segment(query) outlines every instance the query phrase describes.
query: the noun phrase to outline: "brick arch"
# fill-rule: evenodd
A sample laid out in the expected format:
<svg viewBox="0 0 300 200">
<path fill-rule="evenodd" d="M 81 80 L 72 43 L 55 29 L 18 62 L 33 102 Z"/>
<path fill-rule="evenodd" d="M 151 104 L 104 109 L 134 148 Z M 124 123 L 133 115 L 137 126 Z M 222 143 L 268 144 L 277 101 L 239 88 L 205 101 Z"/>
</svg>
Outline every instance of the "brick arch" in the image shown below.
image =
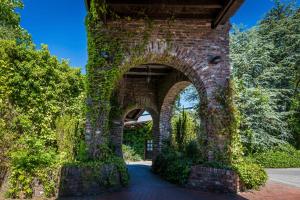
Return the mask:
<svg viewBox="0 0 300 200">
<path fill-rule="evenodd" d="M 199 94 L 204 102 L 207 98 L 207 94 L 205 88 L 206 88 L 205 84 L 201 78 L 200 79 L 202 69 L 209 64 L 207 60 L 199 59 L 199 55 L 193 50 L 188 48 L 178 46 L 174 44 L 169 44 L 165 40 L 161 40 L 157 39 L 149 42 L 144 52 L 143 52 L 138 55 L 128 53 L 123 63 L 119 68 L 122 75 L 131 69 L 139 65 L 147 64 L 152 63 L 169 66 L 175 69 L 183 74 L 198 90 Z"/>
<path fill-rule="evenodd" d="M 158 114 L 157 108 L 153 105 L 145 105 L 136 104 L 129 106 L 123 109 L 121 116 L 123 121 L 127 115 L 132 111 L 136 110 L 137 109 L 144 109 L 150 113 L 151 117 L 159 115 Z"/>
<path fill-rule="evenodd" d="M 112 128 L 111 130 L 110 139 L 114 147 L 115 152 L 117 156 L 123 157 L 122 147 L 123 141 L 124 120 L 128 113 L 129 113 L 134 110 L 139 109 L 144 109 L 149 112 L 152 118 L 153 122 L 152 130 L 154 141 L 154 152 L 157 152 L 157 147 L 158 141 L 155 139 L 159 137 L 159 115 L 155 107 L 149 106 L 150 105 L 144 106 L 139 104 L 135 104 L 124 108 L 119 118 L 114 121 L 113 122 Z"/>
<path fill-rule="evenodd" d="M 201 76 L 202 66 L 207 64 L 207 61 L 199 60 L 197 55 L 193 50 L 173 45 L 171 47 L 163 40 L 150 41 L 143 54 L 135 55 L 130 55 L 130 51 L 123 63 L 120 67 L 121 75 L 123 75 L 132 68 L 141 65 L 149 64 L 153 63 L 170 67 L 176 71 L 168 76 L 166 86 L 161 92 L 158 92 L 158 102 L 152 102 L 152 108 L 157 111 L 158 115 L 157 123 L 153 123 L 155 128 L 156 128 L 154 142 L 154 150 L 155 148 L 154 157 L 158 154 L 161 148 L 163 139 L 169 137 L 171 130 L 171 125 L 170 123 L 172 111 L 172 106 L 177 95 L 190 84 L 193 84 L 197 90 L 201 101 L 202 109 L 206 110 L 207 95 L 205 83 L 202 81 Z M 141 107 L 146 105 L 135 105 Z"/>
<path fill-rule="evenodd" d="M 130 69 L 140 65 L 149 64 L 159 64 L 169 66 L 175 69 L 186 77 L 196 88 L 199 94 L 201 100 L 203 121 L 207 137 L 205 142 L 207 143 L 207 158 L 211 161 L 215 161 L 222 160 L 219 155 L 226 151 L 231 141 L 231 134 L 230 123 L 222 123 L 228 114 L 223 112 L 223 102 L 220 102 L 220 91 L 225 91 L 229 86 L 230 74 L 229 51 L 229 36 L 228 32 L 230 27 L 228 23 L 224 24 L 217 29 L 211 29 L 204 21 L 194 20 L 177 20 L 169 27 L 165 20 L 154 20 L 149 33 L 148 44 L 144 46 L 145 38 L 142 33 L 148 28 L 144 20 L 133 20 L 127 21 L 117 20 L 107 21 L 108 29 L 101 33 L 110 35 L 122 43 L 121 47 L 125 53 L 123 61 L 119 64 L 120 78 Z M 89 116 L 87 116 L 86 140 L 91 152 L 91 156 L 95 157 L 100 152 L 95 148 L 98 144 L 107 142 L 108 136 L 103 134 L 109 118 L 109 110 L 101 113 L 94 113 L 97 123 L 93 124 L 89 122 Z M 127 87 L 127 92 L 122 93 L 117 91 L 116 96 L 121 109 L 135 103 L 150 101 L 155 104 L 158 111 L 161 111 L 161 105 L 167 93 L 159 93 L 160 87 L 154 87 L 146 91 L 143 98 L 135 98 L 138 94 L 138 88 Z M 91 48 L 95 48 L 99 43 L 96 37 L 90 40 Z M 101 105 L 108 102 L 96 99 L 91 99 L 92 104 Z M 110 66 L 103 66 L 98 70 L 103 71 L 110 70 Z M 128 31 L 133 33 L 129 40 L 127 35 Z M 116 91 L 119 86 L 116 80 Z M 99 31 L 95 29 L 94 35 Z M 108 59 L 113 61 L 113 55 L 110 55 L 112 59 Z M 171 32 L 164 30 L 169 29 Z M 91 58 L 93 62 L 94 57 Z"/>
<path fill-rule="evenodd" d="M 161 140 L 166 139 L 168 139 L 171 133 L 172 129 L 171 124 L 172 112 L 174 104 L 176 100 L 177 95 L 192 83 L 188 82 L 190 81 L 180 81 L 182 82 L 178 82 L 171 86 L 165 96 L 162 103 L 161 102 L 160 115 L 160 126 L 159 124 L 160 130 L 160 134 Z"/>
</svg>

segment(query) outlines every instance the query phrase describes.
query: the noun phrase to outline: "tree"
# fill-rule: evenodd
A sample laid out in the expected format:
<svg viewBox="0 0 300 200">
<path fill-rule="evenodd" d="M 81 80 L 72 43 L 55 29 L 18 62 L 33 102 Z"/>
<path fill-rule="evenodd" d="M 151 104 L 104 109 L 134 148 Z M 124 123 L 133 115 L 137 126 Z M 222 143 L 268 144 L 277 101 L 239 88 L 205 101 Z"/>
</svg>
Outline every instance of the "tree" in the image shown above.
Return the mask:
<svg viewBox="0 0 300 200">
<path fill-rule="evenodd" d="M 295 98 L 299 92 L 297 85 L 299 78 L 299 57 L 300 41 L 299 37 L 300 25 L 300 21 L 299 9 L 293 3 L 284 4 L 276 1 L 274 6 L 257 26 L 249 30 L 243 31 L 235 27 L 232 32 L 230 45 L 231 49 L 231 59 L 233 76 L 238 86 L 238 97 L 236 102 L 242 115 L 241 130 L 243 141 L 249 152 L 258 151 L 272 147 L 284 142 L 293 141 L 298 132 L 295 132 L 297 124 L 295 122 L 296 118 L 298 112 L 293 105 L 297 105 Z M 289 124 L 286 122 L 293 117 Z"/>
<path fill-rule="evenodd" d="M 14 11 L 17 9 L 19 9 L 23 8 L 23 4 L 21 0 L 1 0 L 0 7 L 0 39 L 16 40 L 19 43 L 31 43 L 31 38 L 27 31 L 21 28 L 20 23 L 20 15 Z"/>
<path fill-rule="evenodd" d="M 84 78 L 81 74 L 79 69 L 75 69 L 70 67 L 67 61 L 59 61 L 56 57 L 51 55 L 47 47 L 44 44 L 40 50 L 36 49 L 29 36 L 19 25 L 20 17 L 15 11 L 16 8 L 21 8 L 23 3 L 19 0 L 2 0 L 0 3 L 0 166 L 10 167 L 10 185 L 9 196 L 16 197 L 22 193 L 27 197 L 32 196 L 32 182 L 35 177 L 44 185 L 46 195 L 51 195 L 54 193 L 56 172 L 57 166 L 63 157 L 64 161 L 70 159 L 60 155 L 66 151 L 68 156 L 72 158 L 74 144 L 65 144 L 72 141 L 67 141 L 73 134 L 74 127 L 71 127 L 84 116 Z M 62 123 L 69 121 L 70 126 L 65 126 Z M 55 123 L 58 118 L 60 123 Z M 66 117 L 63 121 L 63 116 L 72 116 Z"/>
</svg>

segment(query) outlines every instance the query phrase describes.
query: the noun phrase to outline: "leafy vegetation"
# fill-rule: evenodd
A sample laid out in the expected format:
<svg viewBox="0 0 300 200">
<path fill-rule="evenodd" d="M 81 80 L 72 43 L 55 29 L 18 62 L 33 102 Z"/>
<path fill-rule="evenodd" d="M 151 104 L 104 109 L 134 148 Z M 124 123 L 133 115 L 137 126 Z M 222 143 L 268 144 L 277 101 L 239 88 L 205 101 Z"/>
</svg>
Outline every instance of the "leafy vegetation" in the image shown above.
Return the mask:
<svg viewBox="0 0 300 200">
<path fill-rule="evenodd" d="M 152 122 L 147 122 L 146 124 L 139 128 L 126 128 L 124 129 L 123 138 L 123 143 L 124 145 L 122 146 L 123 154 L 124 159 L 128 161 L 139 161 L 144 159 L 145 143 L 148 140 L 152 140 Z"/>
<path fill-rule="evenodd" d="M 84 101 L 87 92 L 93 100 L 113 101 L 112 95 L 116 79 L 121 73 L 117 67 L 120 63 L 124 53 L 118 41 L 98 32 L 96 26 L 101 25 L 101 14 L 108 12 L 104 5 L 98 5 L 96 0 L 91 2 L 91 10 L 87 18 L 89 45 L 89 62 L 87 67 L 89 83 L 86 90 L 84 83 L 85 77 L 81 74 L 79 69 L 71 68 L 65 60 L 61 61 L 51 54 L 44 44 L 39 50 L 34 45 L 29 34 L 20 25 L 20 17 L 14 10 L 23 7 L 22 0 L 1 0 L 0 6 L 0 169 L 8 168 L 10 172 L 8 196 L 14 198 L 28 198 L 32 196 L 35 179 L 43 185 L 46 197 L 53 196 L 57 185 L 59 168 L 64 165 L 97 167 L 107 164 L 116 164 L 123 185 L 127 185 L 129 178 L 125 164 L 122 159 L 115 157 L 108 147 L 108 140 L 98 147 L 99 158 L 91 160 L 83 134 L 85 111 Z M 247 159 L 240 159 L 241 150 L 240 146 L 229 149 L 240 155 L 232 158 L 230 167 L 221 162 L 210 163 L 205 160 L 202 150 L 200 120 L 191 112 L 177 112 L 172 121 L 174 133 L 171 142 L 157 158 L 153 165 L 153 170 L 171 182 L 185 184 L 192 165 L 201 164 L 209 167 L 234 169 L 238 172 L 247 189 L 257 188 L 266 182 L 267 177 L 262 167 L 300 167 L 300 147 L 300 97 L 299 90 L 300 76 L 299 49 L 300 15 L 299 8 L 292 3 L 286 4 L 275 1 L 275 6 L 256 27 L 246 30 L 235 27 L 231 34 L 231 58 L 234 84 L 236 88 L 235 102 L 238 109 L 236 113 L 232 107 L 226 108 L 228 112 L 241 115 L 230 128 L 235 129 L 237 125 L 242 137 L 243 149 Z M 125 131 L 123 151 L 125 159 L 138 160 L 143 157 L 145 140 L 151 138 L 151 125 L 149 124 L 142 129 Z M 107 138 L 109 122 L 108 116 L 119 112 L 117 105 L 110 105 L 103 103 L 99 109 L 96 104 L 89 110 L 92 124 L 100 112 L 107 114 L 101 129 L 103 138 Z M 200 102 L 196 90 L 189 88 L 187 100 Z M 239 137 L 236 131 L 231 141 L 238 141 Z M 149 33 L 146 32 L 142 47 L 146 44 Z M 195 110 L 199 109 L 199 104 L 195 104 Z M 105 68 L 112 65 L 111 69 Z"/>
<path fill-rule="evenodd" d="M 136 153 L 132 147 L 124 144 L 122 146 L 123 157 L 125 161 L 132 161 L 130 162 L 142 161 L 143 159 L 143 157 L 139 154 Z"/>
<path fill-rule="evenodd" d="M 192 164 L 193 164 L 191 159 L 181 152 L 178 151 L 171 147 L 167 147 L 162 150 L 161 154 L 158 155 L 155 161 L 152 166 L 153 172 L 158 174 L 167 180 L 173 183 L 184 185 L 186 182 L 188 178 L 191 168 Z"/>
<path fill-rule="evenodd" d="M 264 151 L 284 143 L 290 142 L 297 147 L 299 142 L 299 107 L 297 102 L 299 102 L 299 52 L 300 46 L 299 42 L 300 20 L 299 9 L 292 3 L 285 4 L 275 1 L 275 5 L 258 25 L 250 30 L 242 31 L 238 28 L 234 28 L 231 35 L 231 56 L 233 71 L 233 75 L 239 91 L 236 101 L 239 110 L 242 116 L 241 121 L 240 130 L 246 154 L 250 154 Z"/>
<path fill-rule="evenodd" d="M 230 36 L 230 55 L 232 67 L 232 74 L 235 87 L 235 98 L 234 100 L 240 116 L 239 119 L 238 130 L 240 134 L 243 147 L 243 153 L 247 156 L 265 154 L 264 152 L 274 152 L 279 147 L 288 143 L 299 149 L 300 118 L 299 79 L 300 74 L 299 67 L 299 51 L 300 47 L 299 40 L 300 23 L 299 7 L 295 6 L 294 1 L 283 3 L 279 1 L 275 1 L 275 5 L 257 25 L 251 29 L 245 30 L 243 28 L 234 26 Z M 194 88 L 190 88 L 186 96 L 187 101 L 199 101 Z M 194 106 L 199 109 L 199 103 Z"/>
<path fill-rule="evenodd" d="M 246 189 L 257 189 L 261 186 L 265 184 L 267 180 L 267 175 L 264 169 L 259 165 L 252 162 L 246 161 L 244 161 L 233 165 L 233 169 L 237 172 Z"/>
<path fill-rule="evenodd" d="M 172 119 L 172 126 L 174 134 L 172 134 L 172 141 L 175 146 L 179 149 L 183 149 L 190 141 L 198 139 L 197 138 L 196 130 L 197 128 L 197 123 L 193 120 L 192 115 L 194 115 L 190 112 L 188 112 L 183 109 L 182 111 L 174 115 Z"/>
<path fill-rule="evenodd" d="M 300 166 L 300 151 L 295 149 L 293 146 L 289 145 L 282 145 L 267 151 L 260 153 L 256 153 L 250 156 L 249 159 L 256 163 L 257 163 L 266 168 L 299 168 Z"/>
<path fill-rule="evenodd" d="M 36 48 L 27 32 L 21 28 L 19 24 L 20 18 L 15 9 L 22 8 L 23 4 L 18 0 L 5 0 L 0 3 L 0 113 L 0 166 L 9 170 L 9 188 L 7 192 L 8 197 L 18 198 L 28 198 L 32 196 L 33 192 L 33 185 L 34 181 L 38 181 L 43 185 L 45 196 L 49 197 L 54 195 L 58 180 L 58 174 L 60 166 L 65 162 L 74 160 L 77 152 L 76 147 L 81 137 L 84 117 L 84 78 L 81 74 L 79 69 L 71 68 L 66 61 L 59 61 L 56 57 L 51 55 L 49 51 L 44 44 L 40 50 Z"/>
</svg>

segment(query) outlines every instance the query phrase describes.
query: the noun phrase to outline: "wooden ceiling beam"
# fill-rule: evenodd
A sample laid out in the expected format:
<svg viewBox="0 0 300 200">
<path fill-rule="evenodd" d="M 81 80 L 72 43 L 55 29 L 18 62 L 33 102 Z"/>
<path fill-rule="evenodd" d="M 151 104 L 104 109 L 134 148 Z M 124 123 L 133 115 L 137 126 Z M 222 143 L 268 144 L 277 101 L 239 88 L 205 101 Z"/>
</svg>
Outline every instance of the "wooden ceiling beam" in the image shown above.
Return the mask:
<svg viewBox="0 0 300 200">
<path fill-rule="evenodd" d="M 130 75 L 145 76 L 164 76 L 169 74 L 170 73 L 158 72 L 136 72 L 132 71 L 134 72 L 128 72 L 124 75 Z"/>
<path fill-rule="evenodd" d="M 212 28 L 216 28 L 219 24 L 223 24 L 224 23 L 237 11 L 239 7 L 243 4 L 244 0 L 228 0 L 228 2 L 227 3 L 219 13 L 216 18 L 212 21 Z"/>
<path fill-rule="evenodd" d="M 219 9 L 223 7 L 221 4 L 205 4 L 201 5 L 197 4 L 181 5 L 176 4 L 172 5 L 168 4 L 131 4 L 118 4 L 112 3 L 108 5 L 112 7 L 113 8 L 121 8 L 125 7 L 132 8 L 132 7 L 137 8 L 151 9 L 156 8 L 165 8 L 167 7 L 169 9 Z"/>
<path fill-rule="evenodd" d="M 207 5 L 212 4 L 210 5 L 222 4 L 223 0 L 107 0 L 105 1 L 109 4 L 128 4 L 128 5 L 132 4 L 136 4 L 149 5 L 158 4 L 163 5 L 161 4 L 172 5 Z"/>
<path fill-rule="evenodd" d="M 244 0 L 106 0 L 106 2 L 118 15 L 123 16 L 127 16 L 138 17 L 140 11 L 145 11 L 148 16 L 159 19 L 163 19 L 170 16 L 170 14 L 177 18 L 196 18 L 206 20 L 210 20 L 212 28 L 216 28 L 219 24 L 223 24 L 236 12 L 239 7 L 243 4 Z M 89 8 L 90 0 L 85 0 L 87 8 Z"/>
</svg>

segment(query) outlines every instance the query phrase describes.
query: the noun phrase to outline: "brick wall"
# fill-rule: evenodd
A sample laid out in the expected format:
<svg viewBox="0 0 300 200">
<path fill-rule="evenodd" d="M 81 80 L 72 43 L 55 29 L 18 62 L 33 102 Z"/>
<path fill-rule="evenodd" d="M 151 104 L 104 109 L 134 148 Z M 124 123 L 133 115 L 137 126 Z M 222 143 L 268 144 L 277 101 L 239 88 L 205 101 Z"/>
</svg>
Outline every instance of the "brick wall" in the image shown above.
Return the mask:
<svg viewBox="0 0 300 200">
<path fill-rule="evenodd" d="M 187 183 L 186 186 L 189 188 L 200 190 L 218 192 L 225 192 L 236 193 L 242 190 L 242 185 L 239 179 L 239 176 L 234 171 L 225 169 L 220 169 L 198 166 L 193 166 Z"/>
<path fill-rule="evenodd" d="M 116 166 L 110 165 L 104 165 L 98 168 L 84 167 L 64 167 L 61 169 L 60 182 L 58 193 L 58 197 L 65 197 L 72 196 L 70 197 L 79 196 L 83 196 L 96 195 L 113 190 L 111 191 L 121 188 L 120 175 L 117 171 Z"/>
</svg>

